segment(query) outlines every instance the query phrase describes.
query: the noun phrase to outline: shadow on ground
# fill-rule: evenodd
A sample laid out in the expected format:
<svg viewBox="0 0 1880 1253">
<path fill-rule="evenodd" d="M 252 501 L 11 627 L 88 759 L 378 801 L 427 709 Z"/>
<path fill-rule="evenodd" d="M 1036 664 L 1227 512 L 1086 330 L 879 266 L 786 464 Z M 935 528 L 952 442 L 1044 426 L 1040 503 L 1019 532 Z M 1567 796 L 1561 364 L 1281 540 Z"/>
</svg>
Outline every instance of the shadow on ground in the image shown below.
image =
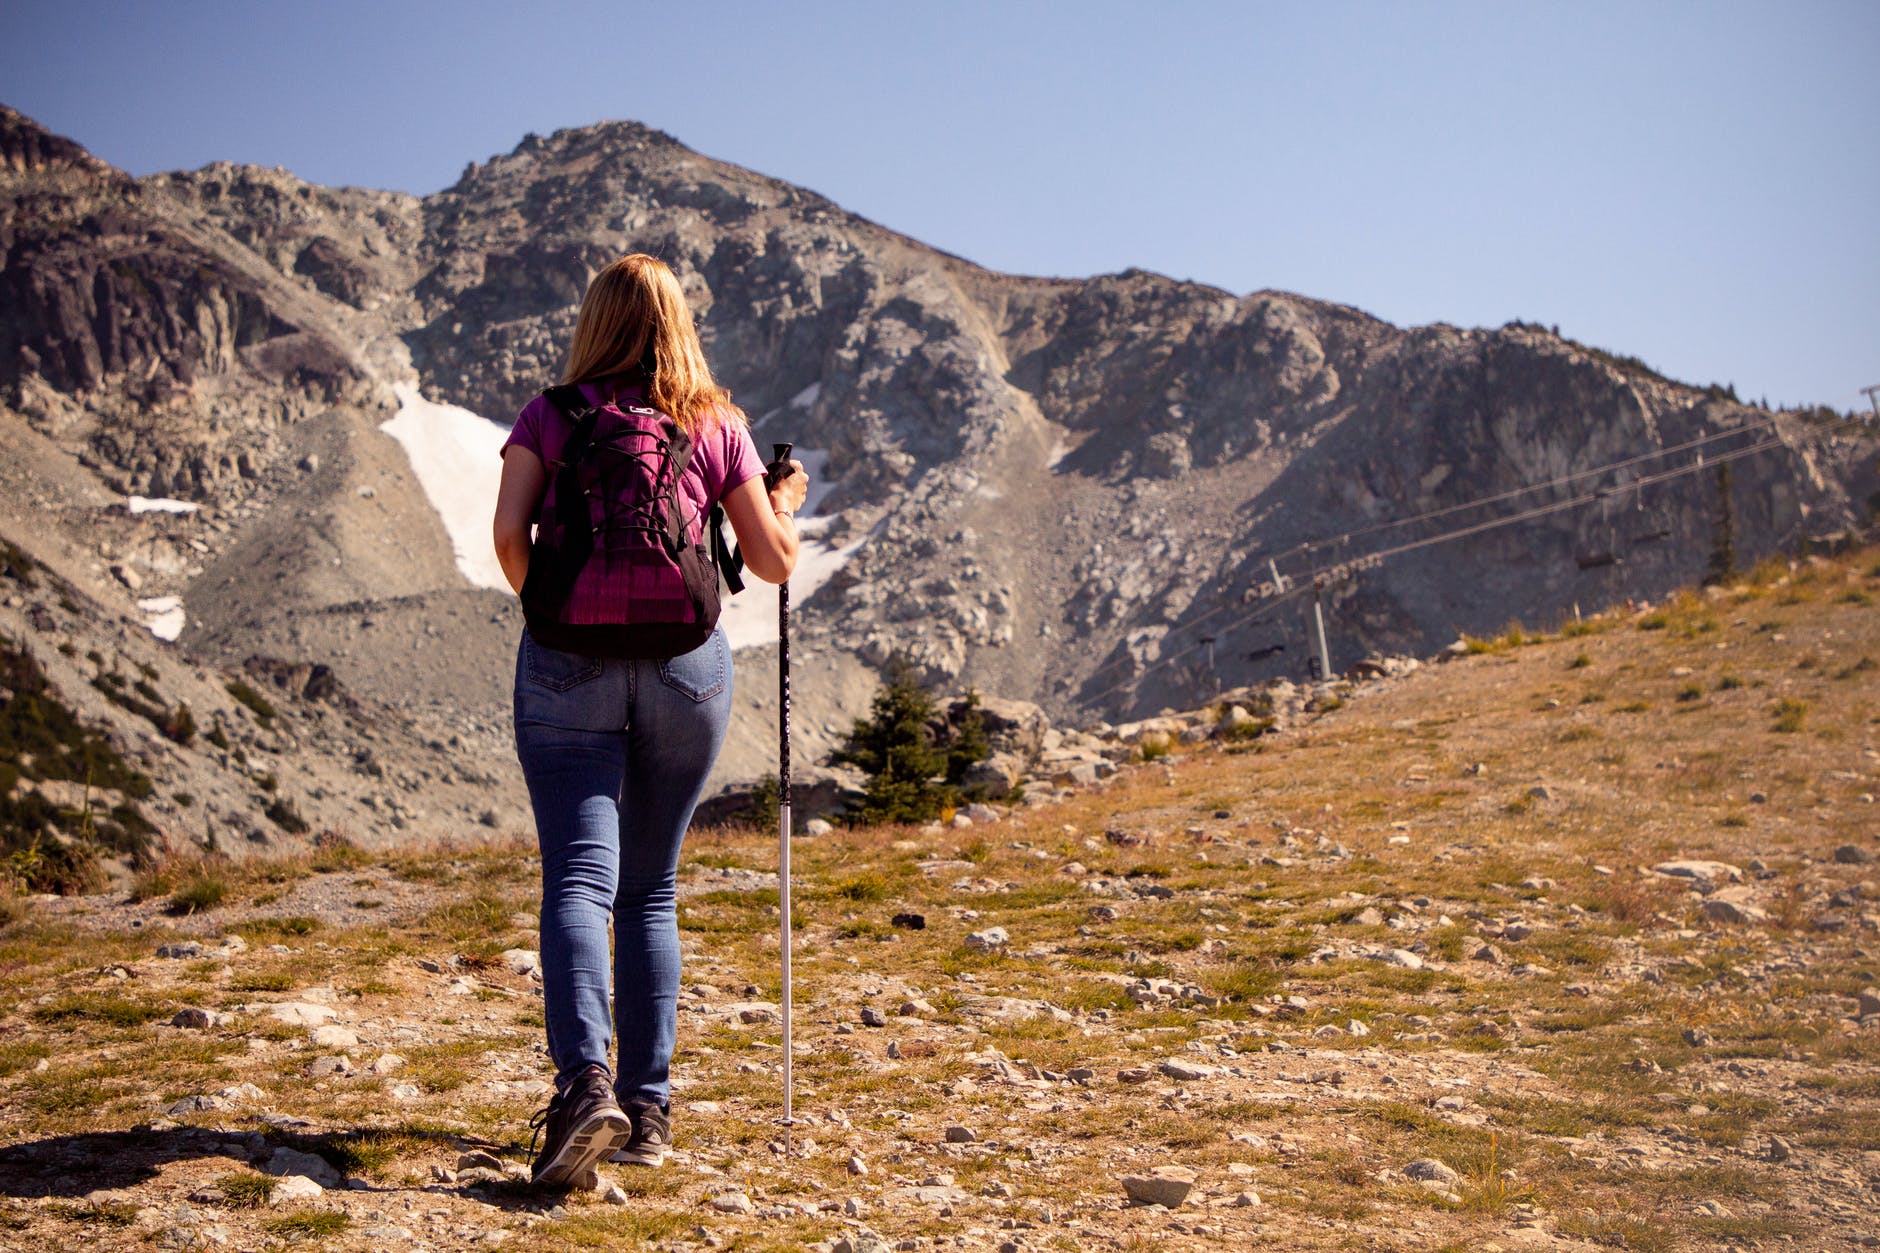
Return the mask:
<svg viewBox="0 0 1880 1253">
<path fill-rule="evenodd" d="M 214 1173 L 200 1180 L 206 1186 L 221 1174 L 260 1169 L 282 1147 L 316 1155 L 348 1178 L 347 1191 L 380 1193 L 449 1192 L 507 1211 L 543 1211 L 556 1205 L 565 1194 L 533 1187 L 524 1181 L 491 1181 L 466 1184 L 380 1184 L 350 1173 L 373 1148 L 395 1138 L 403 1155 L 421 1153 L 428 1147 L 460 1152 L 479 1149 L 489 1152 L 520 1149 L 518 1144 L 498 1144 L 430 1127 L 360 1127 L 325 1133 L 311 1133 L 191 1127 L 150 1128 L 70 1134 L 0 1146 L 0 1196 L 22 1199 L 83 1198 L 95 1192 L 129 1189 L 150 1182 L 176 1162 L 213 1162 Z"/>
</svg>

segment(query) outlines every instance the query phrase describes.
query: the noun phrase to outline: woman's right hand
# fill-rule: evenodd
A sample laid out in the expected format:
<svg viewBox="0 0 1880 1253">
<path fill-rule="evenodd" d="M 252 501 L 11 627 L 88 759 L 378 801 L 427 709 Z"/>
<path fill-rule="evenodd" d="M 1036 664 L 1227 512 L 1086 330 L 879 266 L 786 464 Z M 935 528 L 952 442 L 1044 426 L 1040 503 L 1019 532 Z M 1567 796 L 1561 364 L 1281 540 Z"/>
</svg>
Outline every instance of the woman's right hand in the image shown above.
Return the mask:
<svg viewBox="0 0 1880 1253">
<path fill-rule="evenodd" d="M 787 513 L 794 515 L 803 505 L 806 500 L 809 480 L 807 472 L 800 461 L 793 459 L 787 462 L 791 472 L 769 490 L 769 501 L 773 513 Z"/>
</svg>

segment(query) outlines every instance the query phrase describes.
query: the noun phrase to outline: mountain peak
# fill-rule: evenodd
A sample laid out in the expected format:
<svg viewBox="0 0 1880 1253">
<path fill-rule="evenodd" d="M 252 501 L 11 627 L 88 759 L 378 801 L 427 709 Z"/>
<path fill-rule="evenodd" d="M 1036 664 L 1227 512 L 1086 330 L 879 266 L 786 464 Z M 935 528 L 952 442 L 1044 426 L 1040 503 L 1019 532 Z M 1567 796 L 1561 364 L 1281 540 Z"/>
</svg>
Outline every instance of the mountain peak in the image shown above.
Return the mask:
<svg viewBox="0 0 1880 1253">
<path fill-rule="evenodd" d="M 96 174 L 114 173 L 114 168 L 92 155 L 79 143 L 50 131 L 29 117 L 0 103 L 0 169 L 12 173 L 27 173 L 65 169 L 76 169 Z"/>
</svg>

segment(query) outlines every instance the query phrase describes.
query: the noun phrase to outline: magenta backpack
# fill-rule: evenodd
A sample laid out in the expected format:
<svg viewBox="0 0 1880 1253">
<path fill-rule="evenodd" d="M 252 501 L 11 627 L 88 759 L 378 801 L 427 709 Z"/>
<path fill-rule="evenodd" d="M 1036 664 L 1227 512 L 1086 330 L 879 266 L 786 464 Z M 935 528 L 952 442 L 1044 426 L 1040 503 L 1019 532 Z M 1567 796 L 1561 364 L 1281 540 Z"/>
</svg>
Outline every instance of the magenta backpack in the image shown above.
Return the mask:
<svg viewBox="0 0 1880 1253">
<path fill-rule="evenodd" d="M 714 630 L 720 613 L 720 572 L 731 592 L 741 590 L 740 561 L 724 544 L 722 508 L 714 503 L 703 526 L 689 525 L 678 484 L 694 452 L 693 440 L 669 415 L 621 400 L 594 406 L 575 384 L 547 388 L 543 394 L 572 429 L 558 461 L 548 465 L 550 480 L 539 509 L 527 576 L 520 594 L 530 635 L 547 647 L 589 656 L 621 658 L 668 658 L 701 646 Z"/>
</svg>

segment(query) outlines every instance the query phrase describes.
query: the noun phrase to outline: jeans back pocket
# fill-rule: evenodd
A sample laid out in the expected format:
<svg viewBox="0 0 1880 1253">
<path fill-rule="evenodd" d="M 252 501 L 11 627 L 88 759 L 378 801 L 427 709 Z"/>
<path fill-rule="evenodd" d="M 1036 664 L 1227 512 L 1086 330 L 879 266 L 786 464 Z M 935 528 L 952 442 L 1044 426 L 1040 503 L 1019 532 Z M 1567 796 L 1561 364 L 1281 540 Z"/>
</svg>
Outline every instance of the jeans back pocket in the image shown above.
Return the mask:
<svg viewBox="0 0 1880 1253">
<path fill-rule="evenodd" d="M 722 628 L 717 630 L 698 648 L 675 657 L 659 660 L 658 667 L 659 678 L 665 686 L 701 704 L 720 694 L 728 684 L 730 672 L 730 648 Z"/>
<path fill-rule="evenodd" d="M 564 692 L 598 677 L 603 669 L 600 659 L 564 652 L 541 645 L 530 636 L 525 635 L 525 671 L 530 682 L 557 692 Z"/>
</svg>

